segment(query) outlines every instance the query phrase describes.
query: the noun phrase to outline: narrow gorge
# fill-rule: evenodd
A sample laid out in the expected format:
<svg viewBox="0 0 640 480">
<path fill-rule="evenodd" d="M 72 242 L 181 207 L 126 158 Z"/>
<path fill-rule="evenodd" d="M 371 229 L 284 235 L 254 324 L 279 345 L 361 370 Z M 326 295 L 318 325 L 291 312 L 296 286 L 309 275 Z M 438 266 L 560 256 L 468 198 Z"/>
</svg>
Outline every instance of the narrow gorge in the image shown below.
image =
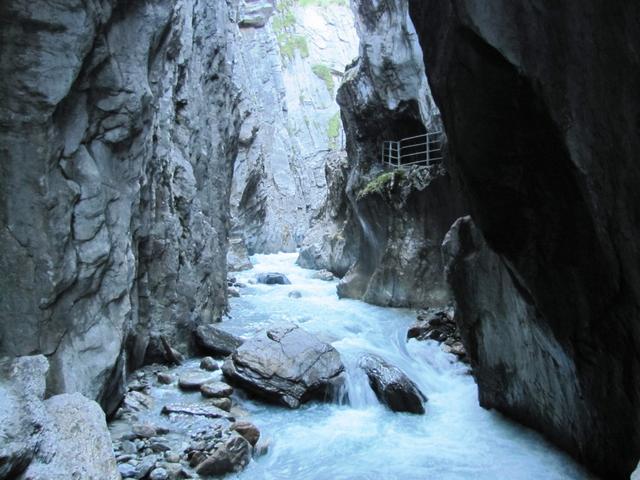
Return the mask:
<svg viewBox="0 0 640 480">
<path fill-rule="evenodd" d="M 493 0 L 62 0 L 4 0 L 0 10 L 0 480 L 175 480 L 183 478 L 295 479 L 635 479 L 640 477 L 640 223 L 640 4 L 629 0 L 606 4 L 593 0 L 555 4 Z"/>
</svg>

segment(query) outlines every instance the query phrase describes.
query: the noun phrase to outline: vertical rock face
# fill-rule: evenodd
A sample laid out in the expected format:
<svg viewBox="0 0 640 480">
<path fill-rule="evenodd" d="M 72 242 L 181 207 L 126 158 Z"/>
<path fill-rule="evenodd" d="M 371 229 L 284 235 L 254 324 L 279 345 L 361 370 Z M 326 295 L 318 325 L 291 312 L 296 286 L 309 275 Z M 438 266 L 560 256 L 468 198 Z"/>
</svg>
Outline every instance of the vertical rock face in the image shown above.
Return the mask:
<svg viewBox="0 0 640 480">
<path fill-rule="evenodd" d="M 273 3 L 269 9 L 268 2 L 248 2 L 241 11 L 239 39 L 234 80 L 241 86 L 242 94 L 241 110 L 242 122 L 239 153 L 235 168 L 232 195 L 232 213 L 234 217 L 234 236 L 244 238 L 249 253 L 263 252 L 294 251 L 300 244 L 313 216 L 318 214 L 326 191 L 324 172 L 326 157 L 341 149 L 341 126 L 338 107 L 335 101 L 335 86 L 342 76 L 345 66 L 358 52 L 352 12 L 344 5 L 314 5 L 302 6 L 291 0 L 280 0 L 275 10 Z"/>
<path fill-rule="evenodd" d="M 0 355 L 46 354 L 52 363 L 47 384 L 52 393 L 77 391 L 100 402 L 109 412 L 119 401 L 118 389 L 125 367 L 141 364 L 151 329 L 175 336 L 191 324 L 213 320 L 225 310 L 227 210 L 239 125 L 237 90 L 231 81 L 235 7 L 233 2 L 200 2 L 189 0 L 108 1 L 95 3 L 10 0 L 0 5 L 0 149 L 3 160 L 0 169 Z"/>
<path fill-rule="evenodd" d="M 411 15 L 419 34 L 434 95 L 442 113 L 452 152 L 451 164 L 469 200 L 472 216 L 493 255 L 479 242 L 480 232 L 469 233 L 468 254 L 458 249 L 453 278 L 468 345 L 474 353 L 481 401 L 536 427 L 606 478 L 627 478 L 640 456 L 640 322 L 640 251 L 634 242 L 640 233 L 640 166 L 636 160 L 640 145 L 637 87 L 640 83 L 640 29 L 637 22 L 640 5 L 631 1 L 612 4 L 590 1 L 550 6 L 501 1 L 411 2 Z M 471 267 L 474 261 L 493 265 L 481 281 Z M 523 351 L 514 356 L 514 345 L 522 345 Z"/>
<path fill-rule="evenodd" d="M 339 219 L 335 234 L 309 236 L 301 253 L 300 264 L 328 268 L 338 275 L 344 275 L 347 264 L 348 271 L 338 289 L 341 296 L 360 298 L 372 303 L 397 306 L 418 306 L 445 304 L 449 299 L 440 252 L 440 244 L 452 222 L 463 213 L 461 202 L 453 193 L 449 177 L 443 169 L 421 167 L 406 171 L 386 172 L 380 161 L 382 142 L 386 140 L 398 140 L 423 133 L 427 127 L 434 128 L 439 125 L 438 113 L 430 98 L 420 47 L 408 14 L 407 2 L 402 0 L 393 2 L 352 2 L 360 42 L 360 57 L 349 67 L 339 91 L 338 98 L 345 126 L 349 159 L 346 198 L 330 198 L 327 210 L 340 210 L 339 204 L 347 204 L 348 211 Z"/>
</svg>

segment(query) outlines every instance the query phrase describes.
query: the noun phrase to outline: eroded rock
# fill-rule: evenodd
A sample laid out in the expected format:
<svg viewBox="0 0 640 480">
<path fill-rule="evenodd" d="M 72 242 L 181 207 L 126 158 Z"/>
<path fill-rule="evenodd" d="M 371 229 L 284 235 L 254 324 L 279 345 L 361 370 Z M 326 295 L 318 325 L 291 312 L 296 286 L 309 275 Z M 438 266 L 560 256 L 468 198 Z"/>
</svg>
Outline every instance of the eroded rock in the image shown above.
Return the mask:
<svg viewBox="0 0 640 480">
<path fill-rule="evenodd" d="M 386 405 L 392 410 L 398 412 L 406 412 L 420 414 L 425 412 L 423 403 L 427 400 L 426 396 L 422 393 L 414 382 L 403 372 L 398 368 L 390 364 L 376 355 L 371 354 L 367 354 L 360 359 L 359 366 L 364 370 L 368 377 L 371 386 L 379 400 Z"/>
<path fill-rule="evenodd" d="M 210 325 L 205 325 L 197 327 L 195 334 L 195 342 L 200 350 L 215 357 L 225 357 L 229 355 L 239 347 L 244 341 L 236 336 L 223 330 Z"/>
<path fill-rule="evenodd" d="M 330 399 L 342 385 L 344 368 L 338 352 L 330 345 L 319 340 L 304 330 L 296 326 L 289 326 L 273 329 L 260 333 L 237 349 L 225 362 L 222 368 L 224 374 L 229 383 L 236 385 L 267 400 L 295 409 L 302 403 L 312 398 Z"/>
</svg>

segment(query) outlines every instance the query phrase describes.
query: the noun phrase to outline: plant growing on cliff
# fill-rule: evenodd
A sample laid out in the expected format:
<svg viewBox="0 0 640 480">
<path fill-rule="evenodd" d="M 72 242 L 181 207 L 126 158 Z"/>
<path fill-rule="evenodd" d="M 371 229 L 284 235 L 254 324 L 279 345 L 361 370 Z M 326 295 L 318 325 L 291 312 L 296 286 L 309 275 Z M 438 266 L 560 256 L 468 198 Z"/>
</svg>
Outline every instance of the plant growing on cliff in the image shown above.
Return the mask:
<svg viewBox="0 0 640 480">
<path fill-rule="evenodd" d="M 296 22 L 296 18 L 292 9 L 296 0 L 281 0 L 277 6 L 277 13 L 273 20 L 272 27 L 277 39 L 281 56 L 283 60 L 291 61 L 295 56 L 295 52 L 298 51 L 303 59 L 309 57 L 309 50 L 306 38 L 294 32 Z"/>
<path fill-rule="evenodd" d="M 340 116 L 340 112 L 336 112 L 330 119 L 327 126 L 327 133 L 329 145 L 330 149 L 337 149 L 337 140 L 339 136 L 340 132 L 341 122 Z"/>
<path fill-rule="evenodd" d="M 403 179 L 405 174 L 403 170 L 399 169 L 381 174 L 369 182 L 365 186 L 357 195 L 357 201 L 361 200 L 367 196 L 373 194 L 382 194 L 391 188 Z"/>
<path fill-rule="evenodd" d="M 321 64 L 313 64 L 312 69 L 313 73 L 319 78 L 324 81 L 328 91 L 333 96 L 335 85 L 334 81 L 333 76 L 329 67 L 325 65 Z"/>
</svg>

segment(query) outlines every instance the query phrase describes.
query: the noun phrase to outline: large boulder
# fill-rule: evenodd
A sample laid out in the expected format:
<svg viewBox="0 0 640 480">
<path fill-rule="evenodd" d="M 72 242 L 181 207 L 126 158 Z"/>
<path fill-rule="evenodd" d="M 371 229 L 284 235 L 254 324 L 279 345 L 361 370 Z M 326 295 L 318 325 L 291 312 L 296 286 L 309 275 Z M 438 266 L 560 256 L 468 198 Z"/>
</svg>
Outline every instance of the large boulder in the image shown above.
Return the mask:
<svg viewBox="0 0 640 480">
<path fill-rule="evenodd" d="M 296 326 L 287 326 L 266 331 L 247 341 L 226 360 L 222 368 L 224 374 L 228 381 L 269 401 L 295 409 L 302 403 L 312 398 L 327 399 L 338 390 L 344 380 L 343 376 L 344 368 L 338 352 L 330 345 L 321 341 L 306 331 Z"/>
<path fill-rule="evenodd" d="M 413 381 L 400 369 L 388 363 L 378 356 L 371 354 L 367 354 L 360 359 L 359 365 L 365 372 L 369 379 L 369 383 L 379 400 L 386 405 L 392 410 L 398 412 L 406 412 L 420 414 L 425 412 L 423 402 L 427 400 L 426 396 L 422 393 Z"/>
<path fill-rule="evenodd" d="M 284 274 L 275 272 L 270 272 L 269 273 L 265 273 L 258 275 L 256 282 L 269 285 L 287 285 L 291 284 L 290 280 Z"/>
<path fill-rule="evenodd" d="M 206 354 L 216 357 L 224 357 L 229 355 L 239 347 L 244 341 L 230 333 L 210 325 L 202 325 L 197 328 L 195 332 L 195 342 L 199 349 Z"/>
</svg>

